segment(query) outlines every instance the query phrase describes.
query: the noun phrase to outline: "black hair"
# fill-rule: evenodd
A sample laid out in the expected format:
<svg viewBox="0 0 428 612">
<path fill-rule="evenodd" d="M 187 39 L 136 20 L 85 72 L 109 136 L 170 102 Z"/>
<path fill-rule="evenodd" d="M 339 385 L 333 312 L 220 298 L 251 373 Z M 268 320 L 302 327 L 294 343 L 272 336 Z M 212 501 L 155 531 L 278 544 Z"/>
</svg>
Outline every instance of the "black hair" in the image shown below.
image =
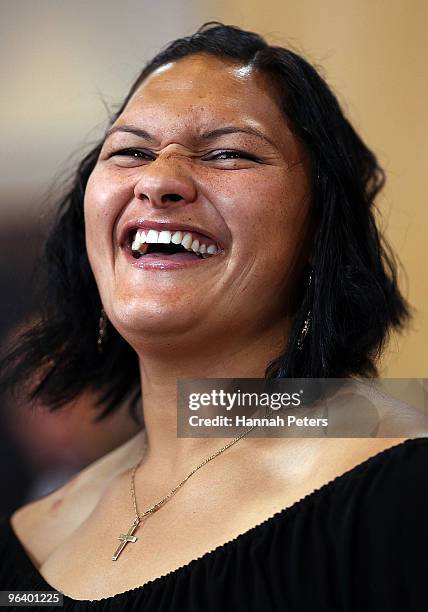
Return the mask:
<svg viewBox="0 0 428 612">
<path fill-rule="evenodd" d="M 116 120 L 137 88 L 158 67 L 196 53 L 207 53 L 255 67 L 275 84 L 284 116 L 288 119 L 295 134 L 304 143 L 310 157 L 313 211 L 316 227 L 312 252 L 312 280 L 308 289 L 303 291 L 284 352 L 266 366 L 265 379 L 284 377 L 346 378 L 352 376 L 379 376 L 376 363 L 382 352 L 391 328 L 401 329 L 410 318 L 412 309 L 398 289 L 396 258 L 376 226 L 374 215 L 374 200 L 384 184 L 384 173 L 372 151 L 368 149 L 345 117 L 335 96 L 315 68 L 298 54 L 285 48 L 269 45 L 260 35 L 216 22 L 205 23 L 194 35 L 174 40 L 144 67 L 112 121 Z M 27 395 L 54 410 L 70 402 L 86 390 L 96 391 L 99 396 L 95 406 L 102 408 L 96 420 L 104 418 L 127 400 L 135 411 L 140 395 L 138 358 L 131 346 L 110 326 L 104 353 L 97 353 L 97 338 L 101 301 L 86 251 L 83 202 L 86 185 L 103 145 L 99 143 L 79 164 L 71 188 L 59 204 L 39 266 L 45 272 L 44 301 L 40 318 L 18 336 L 3 358 L 1 366 L 3 384 L 13 389 L 29 380 L 33 381 Z M 298 347 L 298 339 L 309 309 L 311 313 L 310 329 L 300 351 Z"/>
</svg>

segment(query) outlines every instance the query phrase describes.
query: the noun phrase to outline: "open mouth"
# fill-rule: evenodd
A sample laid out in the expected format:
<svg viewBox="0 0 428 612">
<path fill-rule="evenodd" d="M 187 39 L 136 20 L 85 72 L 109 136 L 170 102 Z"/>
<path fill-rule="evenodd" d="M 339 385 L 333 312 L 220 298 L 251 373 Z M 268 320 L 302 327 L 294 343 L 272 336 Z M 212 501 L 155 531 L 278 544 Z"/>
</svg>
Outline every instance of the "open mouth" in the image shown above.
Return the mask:
<svg viewBox="0 0 428 612">
<path fill-rule="evenodd" d="M 159 232 L 156 230 L 151 229 L 146 232 L 135 228 L 129 232 L 128 239 L 128 246 L 133 258 L 138 259 L 149 256 L 180 261 L 202 259 L 206 259 L 214 256 L 220 252 L 220 249 L 208 236 L 205 241 L 201 235 L 196 236 L 190 232 L 163 230 Z"/>
</svg>

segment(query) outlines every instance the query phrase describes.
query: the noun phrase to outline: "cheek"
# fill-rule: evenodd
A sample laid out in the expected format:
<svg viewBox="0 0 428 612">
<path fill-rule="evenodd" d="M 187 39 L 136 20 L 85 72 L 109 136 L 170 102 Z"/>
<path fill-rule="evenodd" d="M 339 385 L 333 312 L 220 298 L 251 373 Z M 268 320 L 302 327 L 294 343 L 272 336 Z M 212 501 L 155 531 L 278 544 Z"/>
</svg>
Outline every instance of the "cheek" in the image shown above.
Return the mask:
<svg viewBox="0 0 428 612">
<path fill-rule="evenodd" d="M 85 192 L 84 203 L 85 233 L 88 256 L 95 274 L 98 261 L 105 261 L 111 251 L 111 246 L 113 242 L 113 235 L 116 221 L 128 197 L 129 187 L 110 176 L 103 169 L 95 168 L 88 180 Z"/>
<path fill-rule="evenodd" d="M 229 185 L 229 192 L 223 202 L 224 215 L 232 232 L 233 248 L 237 257 L 253 261 L 253 266 L 263 269 L 267 265 L 266 274 L 271 270 L 274 277 L 279 265 L 285 270 L 288 262 L 291 264 L 305 242 L 305 234 L 309 211 L 308 184 L 306 173 L 302 170 L 290 172 L 278 167 L 266 169 L 262 176 L 249 173 L 235 185 Z"/>
</svg>

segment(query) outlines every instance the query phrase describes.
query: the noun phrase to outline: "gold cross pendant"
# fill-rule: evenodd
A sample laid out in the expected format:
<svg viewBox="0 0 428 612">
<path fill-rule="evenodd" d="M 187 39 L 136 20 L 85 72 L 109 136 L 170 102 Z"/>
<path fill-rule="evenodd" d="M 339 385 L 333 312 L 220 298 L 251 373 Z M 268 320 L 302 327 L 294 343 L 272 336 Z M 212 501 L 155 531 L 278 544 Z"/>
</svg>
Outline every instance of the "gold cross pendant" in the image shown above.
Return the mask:
<svg viewBox="0 0 428 612">
<path fill-rule="evenodd" d="M 121 553 L 129 542 L 135 543 L 139 539 L 135 536 L 133 534 L 139 525 L 140 523 L 139 519 L 135 519 L 133 525 L 131 526 L 126 534 L 121 534 L 118 539 L 121 540 L 121 544 L 120 544 L 112 557 L 112 561 L 116 561 Z"/>
</svg>

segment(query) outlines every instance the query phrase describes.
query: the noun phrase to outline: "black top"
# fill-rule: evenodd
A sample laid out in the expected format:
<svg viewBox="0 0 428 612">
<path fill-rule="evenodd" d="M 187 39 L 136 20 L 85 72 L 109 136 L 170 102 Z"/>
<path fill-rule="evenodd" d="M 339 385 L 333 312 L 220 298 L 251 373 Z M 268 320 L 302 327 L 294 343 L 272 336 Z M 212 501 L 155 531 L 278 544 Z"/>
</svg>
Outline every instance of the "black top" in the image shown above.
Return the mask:
<svg viewBox="0 0 428 612">
<path fill-rule="evenodd" d="M 64 610 L 167 612 L 396 612 L 426 612 L 428 608 L 428 565 L 428 437 L 407 440 L 375 455 L 244 533 L 185 565 L 140 587 L 100 600 L 77 600 L 64 596 Z M 47 583 L 33 565 L 11 527 L 9 518 L 0 522 L 0 590 L 50 590 L 54 588 Z"/>
</svg>

